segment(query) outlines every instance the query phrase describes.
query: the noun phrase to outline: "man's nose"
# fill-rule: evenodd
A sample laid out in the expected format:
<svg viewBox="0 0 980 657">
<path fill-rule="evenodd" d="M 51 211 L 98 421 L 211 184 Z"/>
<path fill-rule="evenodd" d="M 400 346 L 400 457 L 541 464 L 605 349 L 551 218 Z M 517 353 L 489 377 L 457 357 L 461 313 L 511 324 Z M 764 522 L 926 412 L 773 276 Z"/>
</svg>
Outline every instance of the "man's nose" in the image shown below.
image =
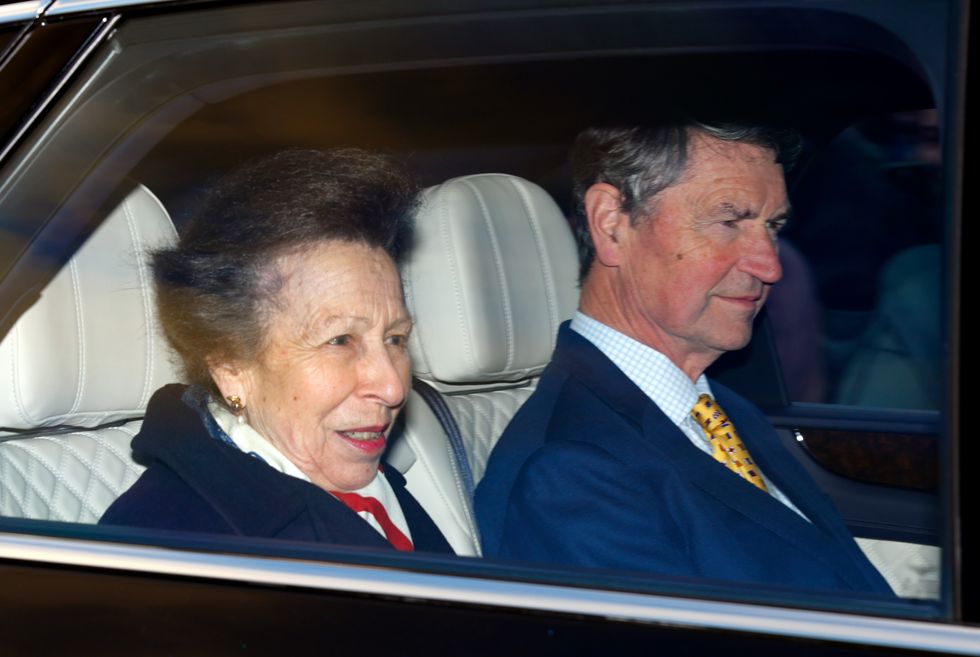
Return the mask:
<svg viewBox="0 0 980 657">
<path fill-rule="evenodd" d="M 774 284 L 782 278 L 782 269 L 778 255 L 778 241 L 769 230 L 764 226 L 759 230 L 752 231 L 745 236 L 745 241 L 742 246 L 740 268 L 747 273 L 767 284 Z"/>
</svg>

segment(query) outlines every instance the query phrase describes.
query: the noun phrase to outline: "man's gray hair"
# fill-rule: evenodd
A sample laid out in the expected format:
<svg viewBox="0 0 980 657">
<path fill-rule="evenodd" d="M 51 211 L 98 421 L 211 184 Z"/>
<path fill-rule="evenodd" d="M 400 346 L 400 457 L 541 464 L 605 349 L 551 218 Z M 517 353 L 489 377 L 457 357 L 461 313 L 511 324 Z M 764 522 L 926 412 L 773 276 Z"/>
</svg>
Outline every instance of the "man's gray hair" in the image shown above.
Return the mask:
<svg viewBox="0 0 980 657">
<path fill-rule="evenodd" d="M 679 181 L 687 164 L 689 144 L 692 135 L 699 133 L 724 141 L 747 143 L 773 151 L 775 161 L 790 169 L 801 151 L 801 137 L 793 131 L 753 125 L 723 124 L 710 125 L 694 121 L 653 126 L 618 128 L 589 128 L 578 135 L 571 151 L 574 202 L 573 209 L 573 224 L 579 249 L 580 265 L 580 278 L 584 279 L 595 257 L 595 252 L 584 207 L 584 198 L 587 190 L 596 183 L 608 183 L 620 192 L 622 210 L 628 213 L 634 226 L 655 211 L 656 195 Z"/>
</svg>

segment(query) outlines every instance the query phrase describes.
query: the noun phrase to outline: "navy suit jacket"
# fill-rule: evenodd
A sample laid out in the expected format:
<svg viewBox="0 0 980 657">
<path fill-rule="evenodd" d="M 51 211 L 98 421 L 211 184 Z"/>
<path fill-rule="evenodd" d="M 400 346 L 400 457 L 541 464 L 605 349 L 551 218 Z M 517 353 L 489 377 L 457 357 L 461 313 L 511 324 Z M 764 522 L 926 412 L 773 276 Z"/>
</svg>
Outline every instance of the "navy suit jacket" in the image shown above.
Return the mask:
<svg viewBox="0 0 980 657">
<path fill-rule="evenodd" d="M 768 494 L 747 483 L 700 450 L 602 352 L 565 324 L 561 327 L 553 360 L 542 376 L 538 388 L 509 425 L 492 454 L 474 501 L 486 556 L 721 580 L 735 580 L 820 589 L 891 593 L 889 587 L 859 549 L 831 502 L 783 446 L 767 418 L 748 401 L 714 381 L 712 391 L 763 472 L 808 518 L 809 522 Z"/>
<path fill-rule="evenodd" d="M 281 473 L 256 458 L 211 437 L 197 412 L 183 401 L 185 386 L 173 384 L 160 389 L 151 398 L 143 425 L 131 444 L 139 460 L 150 463 L 138 481 L 109 507 L 99 523 L 292 540 L 393 549 L 384 537 L 345 505 L 315 484 Z M 423 509 L 405 488 L 405 479 L 390 465 L 383 470 L 403 510 L 416 550 L 452 553 L 451 547 Z"/>
</svg>

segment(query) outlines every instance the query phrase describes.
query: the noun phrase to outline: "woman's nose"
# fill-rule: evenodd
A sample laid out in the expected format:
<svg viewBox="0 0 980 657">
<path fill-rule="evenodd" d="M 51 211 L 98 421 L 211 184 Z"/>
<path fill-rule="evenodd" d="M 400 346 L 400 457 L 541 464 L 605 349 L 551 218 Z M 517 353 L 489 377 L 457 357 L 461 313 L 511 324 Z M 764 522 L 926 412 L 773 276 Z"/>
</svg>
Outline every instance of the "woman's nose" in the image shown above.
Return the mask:
<svg viewBox="0 0 980 657">
<path fill-rule="evenodd" d="M 361 387 L 364 395 L 375 399 L 384 405 L 393 408 L 399 407 L 404 401 L 407 393 L 407 385 L 409 366 L 407 354 L 391 354 L 387 348 L 379 347 L 366 357 L 360 368 Z"/>
</svg>

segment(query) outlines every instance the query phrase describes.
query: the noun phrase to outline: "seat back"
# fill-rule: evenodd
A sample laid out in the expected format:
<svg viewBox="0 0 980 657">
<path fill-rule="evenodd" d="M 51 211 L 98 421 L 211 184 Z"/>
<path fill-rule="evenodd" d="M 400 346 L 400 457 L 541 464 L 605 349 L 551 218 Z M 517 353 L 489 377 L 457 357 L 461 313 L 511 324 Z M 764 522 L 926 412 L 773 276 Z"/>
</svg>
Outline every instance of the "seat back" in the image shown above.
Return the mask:
<svg viewBox="0 0 980 657">
<path fill-rule="evenodd" d="M 140 185 L 131 192 L 49 284 L 0 344 L 0 426 L 13 430 L 0 435 L 0 515 L 72 522 L 96 522 L 115 498 L 135 482 L 144 469 L 132 457 L 129 442 L 138 431 L 147 402 L 157 387 L 180 379 L 171 351 L 160 333 L 146 255 L 150 249 L 175 242 L 176 232 L 162 204 Z M 417 322 L 410 345 L 418 377 L 440 390 L 464 438 L 465 459 L 478 482 L 490 452 L 510 418 L 532 392 L 538 375 L 549 360 L 558 324 L 571 315 L 577 302 L 575 245 L 563 216 L 548 194 L 529 182 L 507 175 L 480 175 L 455 179 L 426 191 L 418 222 L 416 247 L 404 271 L 406 297 Z M 480 554 L 471 498 L 442 425 L 417 392 L 411 392 L 405 413 L 405 430 L 386 458 L 405 475 L 410 489 L 460 554 Z"/>
<path fill-rule="evenodd" d="M 143 468 L 132 460 L 129 442 L 138 430 L 150 395 L 163 384 L 179 380 L 167 345 L 158 328 L 150 274 L 146 264 L 148 250 L 174 242 L 177 234 L 161 202 L 144 187 L 137 185 L 42 291 L 39 300 L 21 316 L 0 344 L 0 424 L 6 431 L 0 435 L 0 515 L 75 522 L 96 522 L 112 501 L 136 481 Z"/>
<path fill-rule="evenodd" d="M 482 477 L 490 452 L 514 413 L 533 391 L 538 376 L 549 361 L 559 323 L 572 316 L 578 300 L 576 247 L 567 221 L 551 197 L 537 185 L 516 177 L 498 173 L 460 177 L 426 190 L 417 222 L 413 252 L 403 271 L 406 300 L 416 322 L 410 342 L 415 375 L 441 392 L 461 432 L 467 461 L 476 482 Z M 409 487 L 460 554 L 479 554 L 479 544 L 471 497 L 442 428 L 426 404 L 414 393 L 408 401 L 404 436 L 392 446 L 388 459 L 405 473 Z"/>
</svg>

